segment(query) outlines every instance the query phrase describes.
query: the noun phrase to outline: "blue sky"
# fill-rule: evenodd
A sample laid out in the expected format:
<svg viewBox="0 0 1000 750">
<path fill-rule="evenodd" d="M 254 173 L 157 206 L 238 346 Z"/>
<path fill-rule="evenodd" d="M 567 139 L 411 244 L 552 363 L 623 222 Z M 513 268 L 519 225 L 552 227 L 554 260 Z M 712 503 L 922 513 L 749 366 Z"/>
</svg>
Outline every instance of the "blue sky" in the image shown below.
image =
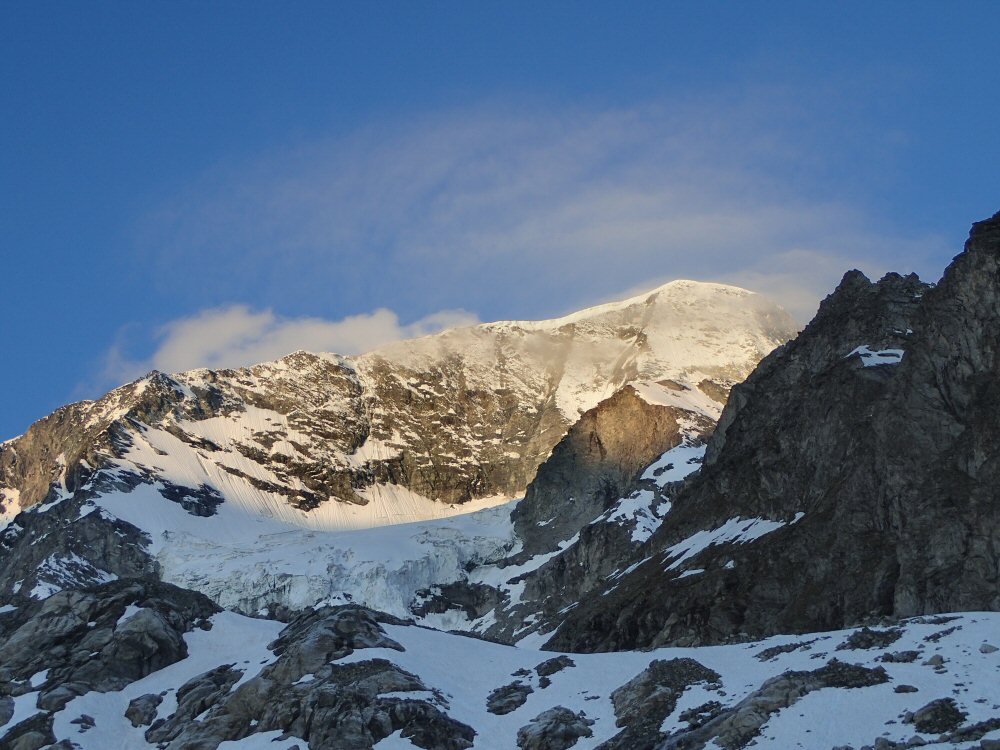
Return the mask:
<svg viewBox="0 0 1000 750">
<path fill-rule="evenodd" d="M 0 438 L 11 437 L 64 402 L 94 396 L 149 369 L 239 364 L 301 347 L 352 350 L 466 321 L 553 316 L 682 277 L 733 282 L 771 294 L 803 319 L 849 266 L 877 275 L 892 268 L 935 278 L 961 246 L 970 223 L 1000 210 L 1000 67 L 995 36 L 1000 16 L 997 3 L 462 3 L 40 3 L 0 5 L 0 200 L 0 314 L 4 323 L 0 388 Z"/>
</svg>

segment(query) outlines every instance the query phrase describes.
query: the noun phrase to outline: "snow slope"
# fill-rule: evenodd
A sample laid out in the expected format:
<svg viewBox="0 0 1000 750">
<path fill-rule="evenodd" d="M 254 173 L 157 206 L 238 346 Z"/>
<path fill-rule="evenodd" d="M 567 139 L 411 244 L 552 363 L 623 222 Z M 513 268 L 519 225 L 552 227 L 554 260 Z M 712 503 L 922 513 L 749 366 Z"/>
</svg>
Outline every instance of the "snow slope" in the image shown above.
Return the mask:
<svg viewBox="0 0 1000 750">
<path fill-rule="evenodd" d="M 590 750 L 620 733 L 611 694 L 656 661 L 690 659 L 720 675 L 718 680 L 700 680 L 686 687 L 658 728 L 664 736 L 678 736 L 692 726 L 689 711 L 713 705 L 718 714 L 766 693 L 768 681 L 787 673 L 816 671 L 833 660 L 885 672 L 885 682 L 865 687 L 827 687 L 802 695 L 784 694 L 768 703 L 757 700 L 755 712 L 745 721 L 760 723 L 753 747 L 774 749 L 860 747 L 882 741 L 907 742 L 915 735 L 934 746 L 941 732 L 919 731 L 909 717 L 932 700 L 953 698 L 965 728 L 1000 717 L 996 687 L 1000 666 L 1000 652 L 994 648 L 1000 633 L 1000 613 L 967 613 L 952 616 L 912 619 L 876 633 L 892 643 L 851 649 L 852 640 L 866 632 L 850 630 L 795 636 L 778 636 L 762 641 L 701 648 L 662 648 L 651 651 L 569 655 L 571 664 L 542 681 L 535 667 L 557 654 L 507 646 L 411 626 L 384 625 L 385 632 L 406 649 L 361 648 L 335 662 L 340 664 L 386 660 L 418 676 L 429 690 L 390 695 L 438 700 L 449 716 L 476 729 L 474 747 L 483 750 L 508 750 L 517 746 L 517 731 L 546 709 L 563 706 L 593 722 L 590 737 L 581 737 L 572 748 Z M 115 692 L 80 695 L 55 714 L 54 731 L 57 739 L 70 739 L 82 750 L 121 750 L 147 747 L 141 727 L 135 728 L 123 715 L 130 700 L 145 694 L 165 694 L 157 716 L 166 718 L 176 707 L 176 689 L 188 679 L 224 663 L 244 671 L 240 685 L 277 658 L 266 647 L 281 631 L 280 623 L 223 613 L 214 616 L 212 630 L 187 633 L 188 657 Z M 532 688 L 524 704 L 504 716 L 488 712 L 487 699 L 494 689 L 515 682 Z M 303 740 L 273 730 L 222 744 L 225 750 L 305 747 Z M 38 691 L 17 696 L 8 728 L 34 714 Z M 968 732 L 975 740 L 942 742 L 950 748 L 979 748 L 978 738 L 1000 739 L 1000 729 Z M 416 747 L 397 732 L 376 744 L 379 749 Z M 909 651 L 916 652 L 910 662 L 892 660 Z M 78 721 L 84 714 L 94 720 L 89 728 Z"/>
<path fill-rule="evenodd" d="M 537 321 L 506 321 L 450 330 L 431 337 L 389 345 L 358 359 L 361 369 L 373 358 L 384 358 L 409 369 L 426 370 L 437 360 L 461 353 L 475 382 L 489 382 L 511 357 L 532 363 L 531 371 L 543 373 L 554 387 L 554 398 L 562 415 L 570 422 L 630 381 L 676 379 L 695 384 L 704 378 L 730 383 L 742 381 L 760 359 L 793 334 L 796 327 L 789 317 L 766 298 L 742 288 L 719 284 L 678 280 L 632 298 L 593 307 L 557 319 Z"/>
</svg>

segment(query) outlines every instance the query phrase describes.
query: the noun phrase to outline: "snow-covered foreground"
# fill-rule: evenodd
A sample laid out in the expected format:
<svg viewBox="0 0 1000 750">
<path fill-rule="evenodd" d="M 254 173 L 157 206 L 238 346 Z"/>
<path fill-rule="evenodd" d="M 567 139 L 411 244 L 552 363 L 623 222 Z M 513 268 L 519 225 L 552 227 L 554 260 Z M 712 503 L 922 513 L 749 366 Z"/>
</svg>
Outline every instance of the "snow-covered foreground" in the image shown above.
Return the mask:
<svg viewBox="0 0 1000 750">
<path fill-rule="evenodd" d="M 419 677 L 428 690 L 385 696 L 432 700 L 451 718 L 476 729 L 474 748 L 505 750 L 518 747 L 517 732 L 545 710 L 562 706 L 590 721 L 591 736 L 579 737 L 574 749 L 596 748 L 620 732 L 611 693 L 658 661 L 690 659 L 719 675 L 719 680 L 699 680 L 685 687 L 658 729 L 667 736 L 690 728 L 691 709 L 704 718 L 709 703 L 717 714 L 740 704 L 769 680 L 784 673 L 820 670 L 832 659 L 874 670 L 885 669 L 886 681 L 867 687 L 826 687 L 810 691 L 782 707 L 761 703 L 756 715 L 764 719 L 754 740 L 757 748 L 823 748 L 872 745 L 878 737 L 904 742 L 916 735 L 933 744 L 940 732 L 921 731 L 905 717 L 937 699 L 953 699 L 965 727 L 1000 717 L 1000 650 L 1000 613 L 967 613 L 948 617 L 916 618 L 876 632 L 851 630 L 796 636 L 778 636 L 757 642 L 701 648 L 663 648 L 647 652 L 568 655 L 572 663 L 542 679 L 535 667 L 557 654 L 511 647 L 413 626 L 384 625 L 385 633 L 405 649 L 361 648 L 335 662 L 342 664 L 384 659 Z M 177 708 L 176 690 L 186 681 L 220 664 L 232 664 L 244 674 L 230 692 L 278 658 L 266 648 L 282 628 L 282 624 L 223 612 L 213 617 L 213 629 L 186 634 L 189 657 L 112 693 L 89 693 L 73 700 L 55 715 L 54 734 L 85 750 L 109 750 L 146 747 L 143 726 L 135 727 L 123 715 L 131 700 L 145 694 L 163 694 L 157 715 L 164 719 Z M 301 739 L 272 730 L 220 745 L 224 748 L 266 748 L 278 750 L 307 746 Z M 514 683 L 532 688 L 523 704 L 506 714 L 491 713 L 486 706 L 493 690 Z M 18 696 L 8 728 L 34 714 L 37 691 Z M 377 744 L 379 749 L 415 747 L 397 731 Z M 949 748 L 979 748 L 979 741 L 947 742 Z M 1000 731 L 992 729 L 979 738 L 1000 739 Z M 887 660 L 903 655 L 910 662 Z"/>
<path fill-rule="evenodd" d="M 595 748 L 618 732 L 609 693 L 641 672 L 654 660 L 690 658 L 721 675 L 721 687 L 705 683 L 689 687 L 660 728 L 666 735 L 688 727 L 681 715 L 712 700 L 727 706 L 736 705 L 772 677 L 790 670 L 816 670 L 833 658 L 870 667 L 884 667 L 891 677 L 887 683 L 867 688 L 817 690 L 776 714 L 764 725 L 756 747 L 783 748 L 826 748 L 841 745 L 863 746 L 882 736 L 899 741 L 914 736 L 914 725 L 901 723 L 903 716 L 938 698 L 955 697 L 969 724 L 1000 716 L 1000 652 L 980 653 L 982 644 L 1000 645 L 1000 613 L 975 613 L 961 615 L 947 624 L 908 623 L 901 638 L 886 649 L 836 650 L 854 630 L 798 636 L 781 636 L 745 644 L 696 648 L 664 648 L 651 651 L 569 655 L 576 665 L 551 676 L 552 684 L 540 690 L 537 673 L 523 679 L 535 687 L 524 705 L 510 714 L 499 716 L 485 712 L 486 696 L 497 687 L 512 682 L 515 670 L 532 668 L 557 654 L 509 647 L 413 627 L 386 626 L 390 636 L 408 648 L 403 654 L 384 650 L 355 651 L 347 660 L 386 658 L 417 674 L 449 697 L 451 716 L 478 729 L 477 748 L 515 748 L 517 730 L 546 709 L 561 705 L 594 719 L 593 738 L 581 738 L 574 748 Z M 921 655 L 912 663 L 885 663 L 880 660 L 884 653 L 918 649 Z M 764 660 L 757 657 L 765 649 L 812 641 L 810 645 Z M 937 654 L 944 658 L 944 670 L 922 663 Z M 957 628 L 934 643 L 924 639 L 951 628 Z M 898 685 L 916 686 L 917 692 L 895 693 Z M 954 747 L 973 747 L 978 743 L 954 744 Z M 447 661 L 434 655 L 448 652 Z M 1000 730 L 987 735 L 1000 739 Z"/>
</svg>

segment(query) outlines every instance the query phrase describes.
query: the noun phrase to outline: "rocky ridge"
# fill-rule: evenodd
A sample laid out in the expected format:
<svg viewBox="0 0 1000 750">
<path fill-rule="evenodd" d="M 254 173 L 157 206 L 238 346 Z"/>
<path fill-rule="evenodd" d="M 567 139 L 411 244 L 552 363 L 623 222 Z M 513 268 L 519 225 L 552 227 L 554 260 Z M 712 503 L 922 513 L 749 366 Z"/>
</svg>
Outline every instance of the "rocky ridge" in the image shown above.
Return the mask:
<svg viewBox="0 0 1000 750">
<path fill-rule="evenodd" d="M 32 426 L 25 435 L 0 445 L 0 501 L 6 515 L 82 491 L 105 493 L 148 485 L 194 514 L 211 515 L 222 501 L 312 528 L 352 528 L 427 518 L 475 498 L 520 496 L 542 461 L 580 415 L 629 382 L 670 378 L 723 391 L 746 376 L 761 357 L 794 333 L 795 325 L 780 308 L 745 290 L 714 284 L 675 281 L 648 294 L 549 321 L 496 323 L 455 330 L 400 343 L 354 358 L 298 352 L 278 361 L 238 370 L 197 370 L 170 376 L 155 372 L 96 401 L 70 404 Z"/>
<path fill-rule="evenodd" d="M 996 331 L 1000 329 L 1000 217 L 975 224 L 965 247 L 936 286 L 892 273 L 874 284 L 857 271 L 850 272 L 798 338 L 771 354 L 733 394 L 708 445 L 703 470 L 676 497 L 671 512 L 646 545 L 647 560 L 600 597 L 590 596 L 569 614 L 550 646 L 573 650 L 611 650 L 672 643 L 710 643 L 774 633 L 832 629 L 874 618 L 962 610 L 998 610 L 1000 514 L 996 496 L 1000 473 L 995 447 L 1000 441 L 994 413 L 1000 400 Z"/>
</svg>

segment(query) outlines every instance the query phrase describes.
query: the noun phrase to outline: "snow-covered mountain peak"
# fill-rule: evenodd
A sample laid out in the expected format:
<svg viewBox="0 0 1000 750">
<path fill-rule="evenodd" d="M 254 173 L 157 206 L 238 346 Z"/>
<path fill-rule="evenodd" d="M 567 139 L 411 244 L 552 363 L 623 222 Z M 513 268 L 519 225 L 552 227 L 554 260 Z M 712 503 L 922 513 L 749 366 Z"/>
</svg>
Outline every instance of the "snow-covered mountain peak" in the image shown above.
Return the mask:
<svg viewBox="0 0 1000 750">
<path fill-rule="evenodd" d="M 540 464 L 579 416 L 629 383 L 671 380 L 717 397 L 746 376 L 763 356 L 794 334 L 796 325 L 778 306 L 751 292 L 718 284 L 678 281 L 631 299 L 603 305 L 550 321 L 504 322 L 454 329 L 429 337 L 399 342 L 357 357 L 299 352 L 248 368 L 220 370 L 198 369 L 172 375 L 154 372 L 95 401 L 69 405 L 37 423 L 23 436 L 0 447 L 0 502 L 4 515 L 79 492 L 128 494 L 141 485 L 197 515 L 214 515 L 221 504 L 305 528 L 352 528 L 437 517 L 472 500 L 513 498 L 521 495 Z"/>
<path fill-rule="evenodd" d="M 611 301 L 593 306 L 552 319 L 532 321 L 503 321 L 488 325 L 500 326 L 504 325 L 539 330 L 554 330 L 570 324 L 584 323 L 602 319 L 627 311 L 657 306 L 677 307 L 702 306 L 706 308 L 706 313 L 718 313 L 726 298 L 744 300 L 755 297 L 760 299 L 763 306 L 773 308 L 774 304 L 754 292 L 734 286 L 717 283 L 678 279 L 622 300 Z"/>
<path fill-rule="evenodd" d="M 696 383 L 708 379 L 728 386 L 745 378 L 762 357 L 795 333 L 797 325 L 784 310 L 760 294 L 721 284 L 679 280 L 626 300 L 603 304 L 555 319 L 536 321 L 503 321 L 450 330 L 425 338 L 395 343 L 358 358 L 359 368 L 363 370 L 374 360 L 384 360 L 409 370 L 431 370 L 443 362 L 461 362 L 462 375 L 480 387 L 499 381 L 505 384 L 524 382 L 523 373 L 542 376 L 536 387 L 552 393 L 559 413 L 569 423 L 628 382 L 669 378 Z"/>
</svg>

